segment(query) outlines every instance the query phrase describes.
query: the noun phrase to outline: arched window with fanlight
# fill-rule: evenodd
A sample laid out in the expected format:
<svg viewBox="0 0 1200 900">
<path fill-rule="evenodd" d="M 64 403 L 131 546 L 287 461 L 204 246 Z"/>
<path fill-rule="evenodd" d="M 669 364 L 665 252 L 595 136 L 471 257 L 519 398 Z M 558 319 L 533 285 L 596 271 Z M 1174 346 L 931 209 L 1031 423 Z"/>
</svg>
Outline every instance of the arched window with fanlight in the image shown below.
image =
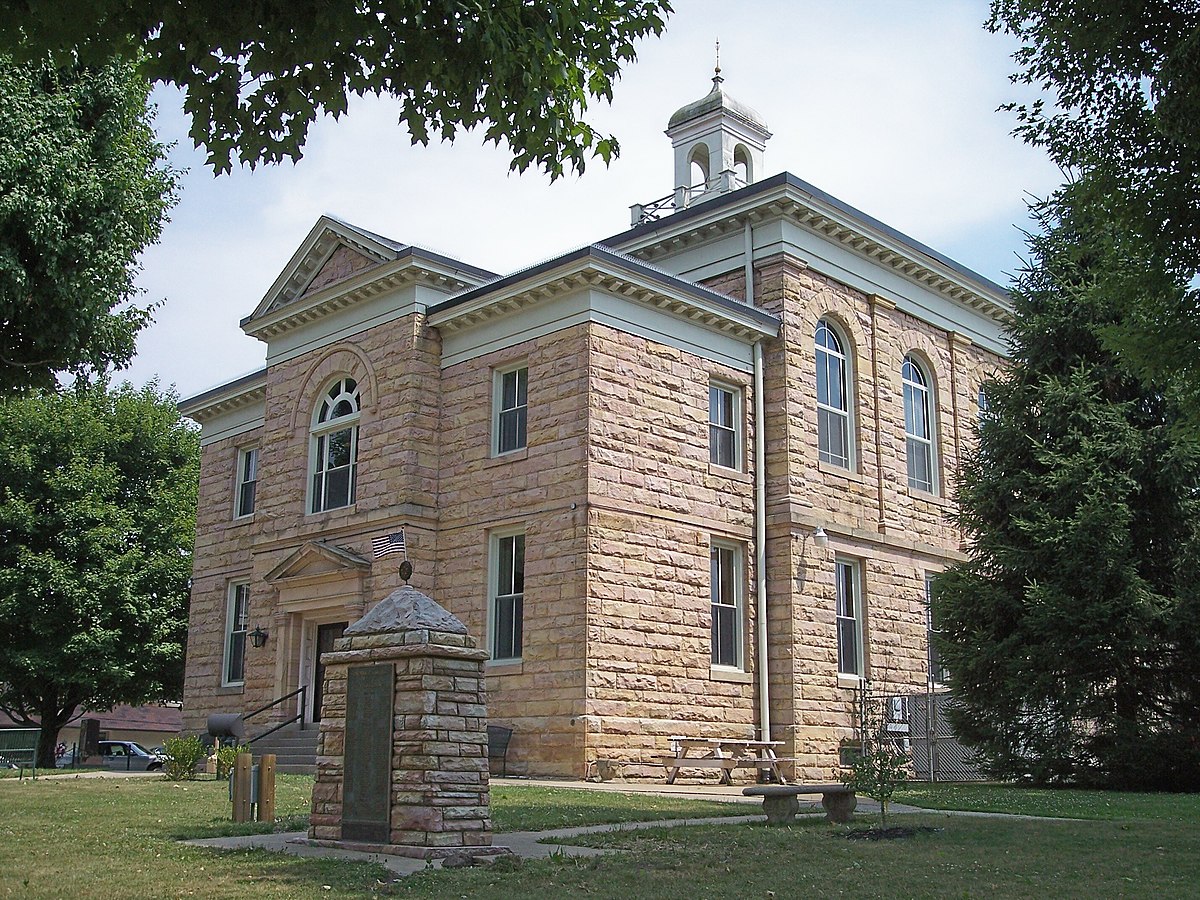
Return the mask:
<svg viewBox="0 0 1200 900">
<path fill-rule="evenodd" d="M 850 404 L 851 393 L 848 360 L 842 339 L 826 319 L 818 320 L 815 335 L 817 398 L 817 425 L 819 460 L 825 463 L 847 469 L 853 469 L 852 452 Z"/>
<path fill-rule="evenodd" d="M 315 513 L 350 506 L 355 502 L 360 397 L 358 385 L 354 379 L 345 376 L 331 384 L 321 396 L 312 418 L 311 437 L 312 454 L 311 511 Z"/>
<path fill-rule="evenodd" d="M 905 422 L 908 479 L 910 488 L 935 493 L 937 484 L 935 464 L 936 450 L 934 435 L 934 412 L 930 378 L 920 364 L 910 355 L 906 355 L 903 362 L 902 375 Z"/>
</svg>

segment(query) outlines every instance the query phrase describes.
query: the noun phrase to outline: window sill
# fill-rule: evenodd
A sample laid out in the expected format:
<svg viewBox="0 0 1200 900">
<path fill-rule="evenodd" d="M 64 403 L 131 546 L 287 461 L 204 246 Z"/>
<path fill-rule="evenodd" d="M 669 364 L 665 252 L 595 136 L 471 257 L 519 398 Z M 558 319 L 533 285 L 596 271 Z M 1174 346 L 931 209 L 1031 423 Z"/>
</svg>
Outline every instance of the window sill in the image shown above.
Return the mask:
<svg viewBox="0 0 1200 900">
<path fill-rule="evenodd" d="M 525 460 L 528 455 L 528 446 L 503 453 L 494 453 L 484 463 L 485 467 L 495 465 L 516 461 Z"/>
<path fill-rule="evenodd" d="M 725 667 L 710 666 L 710 680 L 721 682 L 748 684 L 753 682 L 753 675 L 743 670 Z"/>
<path fill-rule="evenodd" d="M 750 474 L 737 469 L 722 466 L 710 462 L 709 467 L 709 474 L 726 478 L 748 484 L 752 482 L 752 477 Z"/>
<path fill-rule="evenodd" d="M 858 689 L 862 684 L 863 680 L 861 676 L 839 673 L 837 677 L 837 685 L 839 688 Z"/>
<path fill-rule="evenodd" d="M 325 521 L 354 514 L 356 507 L 354 503 L 348 506 L 319 511 L 320 512 L 306 512 L 305 517 L 306 521 L 320 520 Z"/>
<path fill-rule="evenodd" d="M 907 489 L 908 495 L 912 498 L 928 504 L 946 509 L 952 509 L 953 505 L 948 499 L 941 495 L 909 486 Z"/>
<path fill-rule="evenodd" d="M 861 473 L 825 462 L 818 460 L 818 471 L 824 474 L 833 476 L 859 483 L 864 483 L 864 479 Z"/>
<path fill-rule="evenodd" d="M 521 674 L 523 671 L 523 660 L 518 659 L 516 660 L 485 661 L 484 670 L 485 675 L 498 676 Z"/>
<path fill-rule="evenodd" d="M 234 517 L 231 524 L 236 525 L 242 525 L 252 523 L 255 517 L 254 513 Z"/>
<path fill-rule="evenodd" d="M 217 695 L 239 695 L 244 693 L 244 683 L 240 684 L 223 684 L 217 688 Z"/>
</svg>

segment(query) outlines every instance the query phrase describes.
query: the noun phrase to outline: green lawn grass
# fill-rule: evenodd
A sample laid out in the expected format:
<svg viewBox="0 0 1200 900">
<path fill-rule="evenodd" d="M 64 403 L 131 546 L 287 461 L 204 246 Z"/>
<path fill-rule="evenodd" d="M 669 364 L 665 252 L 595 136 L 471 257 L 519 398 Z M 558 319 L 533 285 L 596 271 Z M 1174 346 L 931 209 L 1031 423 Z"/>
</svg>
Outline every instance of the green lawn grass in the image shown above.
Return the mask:
<svg viewBox="0 0 1200 900">
<path fill-rule="evenodd" d="M 1200 794 L 1132 793 L 1056 788 L 1038 788 L 993 784 L 937 784 L 911 783 L 900 788 L 894 797 L 894 802 L 930 809 L 960 810 L 1080 819 L 1119 820 L 1149 820 L 1200 823 Z"/>
<path fill-rule="evenodd" d="M 1125 794 L 1122 814 L 1095 821 L 1011 820 L 971 818 L 933 813 L 895 817 L 895 824 L 925 824 L 941 830 L 889 842 L 848 841 L 845 829 L 811 819 L 778 829 L 746 823 L 588 835 L 575 841 L 625 851 L 597 858 L 527 861 L 510 873 L 491 869 L 431 870 L 396 881 L 380 865 L 288 857 L 259 851 L 218 852 L 181 845 L 172 836 L 215 834 L 231 828 L 226 785 L 212 782 L 173 783 L 157 779 L 107 778 L 5 782 L 0 789 L 0 897 L 339 897 L 381 895 L 420 898 L 662 898 L 750 898 L 774 896 L 1031 897 L 1194 896 L 1200 880 L 1200 817 L 1187 817 L 1184 799 Z M 590 822 L 704 815 L 711 805 L 667 798 L 500 785 L 493 792 L 494 819 L 504 829 L 551 828 Z M 295 827 L 306 811 L 312 779 L 281 775 L 277 801 L 281 827 Z M 1057 815 L 1063 793 L 1026 792 L 992 800 Z M 1089 795 L 1072 800 L 1075 809 L 1105 809 L 1106 795 Z M 717 809 L 734 814 L 748 811 L 745 806 L 726 804 Z"/>
</svg>

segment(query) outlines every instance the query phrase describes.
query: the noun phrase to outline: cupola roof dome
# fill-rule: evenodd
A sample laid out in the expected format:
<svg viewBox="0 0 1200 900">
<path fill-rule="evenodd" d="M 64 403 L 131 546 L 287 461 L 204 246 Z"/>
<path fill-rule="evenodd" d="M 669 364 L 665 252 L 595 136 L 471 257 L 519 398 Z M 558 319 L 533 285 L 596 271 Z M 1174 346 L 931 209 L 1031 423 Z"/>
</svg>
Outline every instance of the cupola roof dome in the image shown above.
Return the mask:
<svg viewBox="0 0 1200 900">
<path fill-rule="evenodd" d="M 680 108 L 671 116 L 668 126 L 669 130 L 717 110 L 722 110 L 764 131 L 768 131 L 767 125 L 760 115 L 750 107 L 738 101 L 724 91 L 719 68 L 713 79 L 713 88 L 707 95 Z"/>
</svg>

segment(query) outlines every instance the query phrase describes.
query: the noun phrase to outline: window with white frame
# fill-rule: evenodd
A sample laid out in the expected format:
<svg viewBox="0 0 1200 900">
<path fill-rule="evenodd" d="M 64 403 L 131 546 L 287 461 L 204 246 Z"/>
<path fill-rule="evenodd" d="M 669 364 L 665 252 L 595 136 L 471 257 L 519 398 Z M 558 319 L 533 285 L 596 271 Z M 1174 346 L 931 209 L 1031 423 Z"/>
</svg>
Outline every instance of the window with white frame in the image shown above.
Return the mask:
<svg viewBox="0 0 1200 900">
<path fill-rule="evenodd" d="M 815 337 L 817 389 L 817 414 L 819 459 L 823 462 L 846 469 L 852 468 L 851 451 L 850 389 L 848 374 L 847 358 L 840 337 L 825 319 L 818 321 Z"/>
<path fill-rule="evenodd" d="M 354 379 L 347 377 L 334 382 L 323 394 L 313 415 L 311 434 L 312 447 L 310 511 L 314 513 L 350 506 L 355 503 L 358 439 L 360 412 L 360 395 L 358 385 Z"/>
<path fill-rule="evenodd" d="M 742 628 L 744 599 L 743 582 L 743 558 L 741 548 L 735 545 L 713 540 L 710 550 L 711 646 L 711 662 L 715 666 L 743 669 L 743 641 Z"/>
<path fill-rule="evenodd" d="M 910 356 L 905 356 L 902 371 L 908 481 L 910 488 L 934 493 L 937 481 L 935 471 L 935 448 L 933 434 L 933 408 L 930 381 L 922 367 Z"/>
<path fill-rule="evenodd" d="M 527 406 L 528 366 L 521 366 L 495 371 L 493 390 L 493 454 L 499 455 L 527 447 Z"/>
<path fill-rule="evenodd" d="M 238 451 L 236 501 L 236 516 L 240 518 L 252 515 L 255 511 L 258 458 L 258 448 L 245 448 Z"/>
<path fill-rule="evenodd" d="M 521 532 L 502 532 L 491 535 L 490 598 L 489 611 L 490 652 L 493 660 L 515 661 L 521 659 L 523 638 L 523 605 L 525 550 L 525 534 Z"/>
<path fill-rule="evenodd" d="M 227 686 L 240 685 L 245 681 L 245 660 L 249 599 L 249 584 L 245 582 L 231 583 L 228 589 L 225 635 L 225 648 L 222 683 Z"/>
<path fill-rule="evenodd" d="M 838 661 L 838 672 L 843 675 L 862 676 L 864 672 L 862 629 L 863 617 L 861 583 L 861 567 L 859 561 L 840 558 L 835 561 L 836 622 Z"/>
<path fill-rule="evenodd" d="M 925 574 L 925 590 L 927 631 L 928 665 L 929 680 L 933 685 L 944 684 L 948 682 L 949 672 L 941 660 L 935 644 L 934 635 L 938 632 L 933 623 L 932 604 L 932 590 L 934 574 Z"/>
<path fill-rule="evenodd" d="M 741 390 L 735 387 L 714 382 L 709 385 L 709 444 L 711 464 L 732 469 L 740 469 L 741 443 Z"/>
</svg>

